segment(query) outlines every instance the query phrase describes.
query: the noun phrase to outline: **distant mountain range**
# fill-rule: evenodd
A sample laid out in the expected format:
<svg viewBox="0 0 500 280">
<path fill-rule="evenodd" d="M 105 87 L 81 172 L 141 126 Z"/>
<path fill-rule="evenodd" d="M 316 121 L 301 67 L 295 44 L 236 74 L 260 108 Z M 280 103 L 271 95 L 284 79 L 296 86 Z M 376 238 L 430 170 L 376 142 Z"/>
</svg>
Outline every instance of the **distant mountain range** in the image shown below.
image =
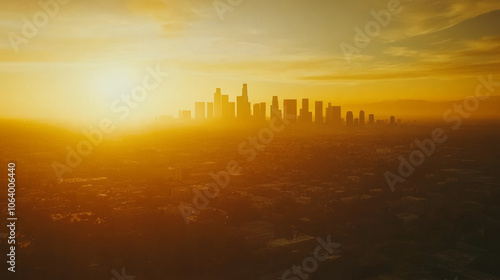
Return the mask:
<svg viewBox="0 0 500 280">
<path fill-rule="evenodd" d="M 393 101 L 385 101 L 365 104 L 363 105 L 355 105 L 345 106 L 347 110 L 352 110 L 356 109 L 355 114 L 356 116 L 360 108 L 365 111 L 366 114 L 375 114 L 377 118 L 386 118 L 390 115 L 394 115 L 398 118 L 414 118 L 419 119 L 442 118 L 444 113 L 448 110 L 454 110 L 454 104 L 458 104 L 463 105 L 464 100 L 441 102 L 436 102 L 420 100 L 397 100 Z M 470 119 L 495 118 L 500 119 L 500 96 L 491 96 L 487 99 L 479 102 L 479 106 L 477 110 L 471 112 Z M 471 101 L 470 107 L 474 105 Z M 343 108 L 343 114 L 345 114 L 345 110 Z"/>
</svg>

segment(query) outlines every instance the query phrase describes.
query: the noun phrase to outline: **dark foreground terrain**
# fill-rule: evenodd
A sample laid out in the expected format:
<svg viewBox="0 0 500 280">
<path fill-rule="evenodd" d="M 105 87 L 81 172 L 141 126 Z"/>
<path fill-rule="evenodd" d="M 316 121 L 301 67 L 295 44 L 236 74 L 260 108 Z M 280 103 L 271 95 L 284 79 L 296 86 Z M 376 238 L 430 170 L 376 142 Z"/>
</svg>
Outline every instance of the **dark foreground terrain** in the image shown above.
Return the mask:
<svg viewBox="0 0 500 280">
<path fill-rule="evenodd" d="M 369 127 L 335 130 L 325 127 L 288 126 L 284 131 L 265 135 L 262 127 L 225 129 L 180 128 L 108 137 L 59 181 L 51 165 L 55 161 L 66 164 L 67 146 L 75 147 L 85 136 L 38 124 L 4 124 L 0 148 L 1 166 L 5 166 L 1 184 L 6 186 L 7 161 L 16 161 L 17 257 L 15 279 L 51 280 L 58 279 L 119 279 L 122 273 L 135 276 L 135 280 L 182 279 L 280 279 L 287 269 L 307 263 L 309 267 L 287 275 L 287 279 L 500 279 L 500 124 L 493 122 L 465 123 L 460 129 L 452 130 L 447 124 L 437 123 Z M 407 159 L 416 148 L 415 141 L 431 138 L 431 132 L 441 126 L 448 136 L 404 181 L 396 183 L 394 193 L 383 175 L 388 171 L 398 175 L 399 156 Z M 325 260 L 308 262 L 319 244 L 317 238 L 341 244 Z M 215 190 L 211 171 L 228 184 Z M 3 190 L 0 208 L 7 214 L 7 192 Z M 4 238 L 0 244 L 1 260 L 5 258 L 8 248 Z M 6 262 L 2 261 L 1 280 L 7 275 Z M 227 169 L 228 162 L 234 169 L 231 173 L 218 173 Z"/>
</svg>

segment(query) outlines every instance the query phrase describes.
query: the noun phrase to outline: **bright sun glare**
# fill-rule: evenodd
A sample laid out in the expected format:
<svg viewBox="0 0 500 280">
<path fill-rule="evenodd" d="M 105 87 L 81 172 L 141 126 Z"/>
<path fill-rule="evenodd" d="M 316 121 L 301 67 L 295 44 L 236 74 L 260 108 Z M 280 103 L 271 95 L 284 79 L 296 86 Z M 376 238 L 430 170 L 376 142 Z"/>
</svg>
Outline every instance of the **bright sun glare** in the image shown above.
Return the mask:
<svg viewBox="0 0 500 280">
<path fill-rule="evenodd" d="M 99 96 L 113 99 L 118 98 L 122 95 L 130 93 L 134 85 L 134 77 L 130 72 L 123 69 L 111 69 L 113 70 L 99 71 L 94 78 L 93 84 L 93 88 Z"/>
</svg>

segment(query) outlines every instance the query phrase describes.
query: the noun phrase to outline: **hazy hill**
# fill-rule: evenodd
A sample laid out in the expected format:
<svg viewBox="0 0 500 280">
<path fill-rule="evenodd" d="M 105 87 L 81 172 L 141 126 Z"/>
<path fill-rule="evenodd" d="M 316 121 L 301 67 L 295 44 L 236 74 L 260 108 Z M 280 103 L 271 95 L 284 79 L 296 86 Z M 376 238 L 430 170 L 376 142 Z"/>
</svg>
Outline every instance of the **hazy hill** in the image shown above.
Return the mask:
<svg viewBox="0 0 500 280">
<path fill-rule="evenodd" d="M 369 103 L 364 105 L 356 105 L 346 106 L 347 110 L 355 110 L 355 116 L 360 109 L 364 110 L 368 114 L 374 113 L 377 118 L 386 118 L 390 115 L 394 115 L 400 118 L 428 119 L 431 118 L 442 118 L 446 111 L 454 108 L 454 104 L 463 104 L 464 100 L 451 101 L 445 102 L 435 102 L 420 100 L 396 100 L 394 101 L 385 101 L 373 103 Z M 471 113 L 471 119 L 494 118 L 500 118 L 500 96 L 492 96 L 483 101 L 480 101 L 478 109 Z M 343 114 L 345 114 L 345 110 L 343 110 Z"/>
</svg>

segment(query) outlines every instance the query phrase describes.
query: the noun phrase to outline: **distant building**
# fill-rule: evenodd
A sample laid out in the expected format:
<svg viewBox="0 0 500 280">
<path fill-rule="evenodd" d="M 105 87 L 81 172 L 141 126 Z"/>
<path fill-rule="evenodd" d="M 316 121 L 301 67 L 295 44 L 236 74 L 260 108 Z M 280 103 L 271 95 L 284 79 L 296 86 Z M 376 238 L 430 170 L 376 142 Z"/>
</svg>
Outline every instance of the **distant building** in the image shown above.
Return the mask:
<svg viewBox="0 0 500 280">
<path fill-rule="evenodd" d="M 359 126 L 360 122 L 359 123 L 359 118 L 355 118 L 353 122 L 354 127 L 355 126 Z"/>
<path fill-rule="evenodd" d="M 207 105 L 207 118 L 208 120 L 212 120 L 214 117 L 214 104 L 212 102 L 208 102 Z"/>
<path fill-rule="evenodd" d="M 255 122 L 260 122 L 261 118 L 261 104 L 259 103 L 253 105 L 253 118 Z"/>
<path fill-rule="evenodd" d="M 251 115 L 251 105 L 249 101 L 248 100 L 248 91 L 247 84 L 243 84 L 242 92 L 242 96 L 238 96 L 237 99 L 237 119 L 240 120 L 249 120 Z"/>
<path fill-rule="evenodd" d="M 295 99 L 285 99 L 284 102 L 284 119 L 286 119 L 290 121 L 292 123 L 296 123 L 297 121 L 297 100 Z"/>
<path fill-rule="evenodd" d="M 315 123 L 320 124 L 321 124 L 324 122 L 323 117 L 323 101 L 316 101 L 315 104 Z"/>
<path fill-rule="evenodd" d="M 205 103 L 203 102 L 196 102 L 195 105 L 195 120 L 200 121 L 205 120 Z"/>
<path fill-rule="evenodd" d="M 362 109 L 359 114 L 359 125 L 361 126 L 365 125 L 365 113 Z"/>
<path fill-rule="evenodd" d="M 374 125 L 375 123 L 375 119 L 374 114 L 370 114 L 369 117 L 369 123 L 370 125 Z"/>
<path fill-rule="evenodd" d="M 221 89 L 217 87 L 216 92 L 214 95 L 214 118 L 220 119 L 221 117 L 222 119 L 222 98 Z"/>
<path fill-rule="evenodd" d="M 260 106 L 261 113 L 260 111 L 261 115 L 260 114 L 261 121 L 264 121 L 265 122 L 267 117 L 266 110 L 267 112 L 266 107 L 266 102 L 262 102 L 260 103 L 261 107 Z"/>
<path fill-rule="evenodd" d="M 227 95 L 222 95 L 222 118 L 226 120 L 231 119 L 231 111 L 229 103 L 229 96 Z"/>
<path fill-rule="evenodd" d="M 183 121 L 190 121 L 191 119 L 191 111 L 189 110 L 185 110 L 183 111 L 179 111 L 179 119 L 181 119 Z"/>
<path fill-rule="evenodd" d="M 396 121 L 395 116 L 391 116 L 390 119 L 390 123 L 388 123 L 392 126 L 395 126 L 396 125 Z"/>
<path fill-rule="evenodd" d="M 227 119 L 232 120 L 230 119 L 235 119 L 236 115 L 236 106 L 235 102 L 229 102 L 228 105 L 228 112 Z"/>
<path fill-rule="evenodd" d="M 312 112 L 309 111 L 309 99 L 302 99 L 302 107 L 300 111 L 300 115 L 299 119 L 300 123 L 311 123 L 312 121 Z"/>
<path fill-rule="evenodd" d="M 348 111 L 346 115 L 346 126 L 348 127 L 352 127 L 354 124 L 354 120 L 353 113 L 352 111 Z"/>
<path fill-rule="evenodd" d="M 278 117 L 280 120 L 283 116 L 282 117 L 282 112 L 279 108 L 278 96 L 273 96 L 271 108 L 270 113 L 271 117 Z"/>
<path fill-rule="evenodd" d="M 333 121 L 333 126 L 338 127 L 342 126 L 342 125 L 341 106 L 332 106 Z"/>
<path fill-rule="evenodd" d="M 264 102 L 260 103 L 257 103 L 253 105 L 253 118 L 255 122 L 265 122 L 266 120 L 267 115 L 266 114 L 266 103 Z"/>
<path fill-rule="evenodd" d="M 333 124 L 334 115 L 333 111 L 333 107 L 332 107 L 331 103 L 328 103 L 328 105 L 326 109 L 326 114 L 325 112 L 326 121 L 324 121 L 328 124 Z"/>
<path fill-rule="evenodd" d="M 326 123 L 327 123 L 335 127 L 339 127 L 342 125 L 341 108 L 340 106 L 332 106 L 330 102 L 326 110 Z"/>
</svg>

